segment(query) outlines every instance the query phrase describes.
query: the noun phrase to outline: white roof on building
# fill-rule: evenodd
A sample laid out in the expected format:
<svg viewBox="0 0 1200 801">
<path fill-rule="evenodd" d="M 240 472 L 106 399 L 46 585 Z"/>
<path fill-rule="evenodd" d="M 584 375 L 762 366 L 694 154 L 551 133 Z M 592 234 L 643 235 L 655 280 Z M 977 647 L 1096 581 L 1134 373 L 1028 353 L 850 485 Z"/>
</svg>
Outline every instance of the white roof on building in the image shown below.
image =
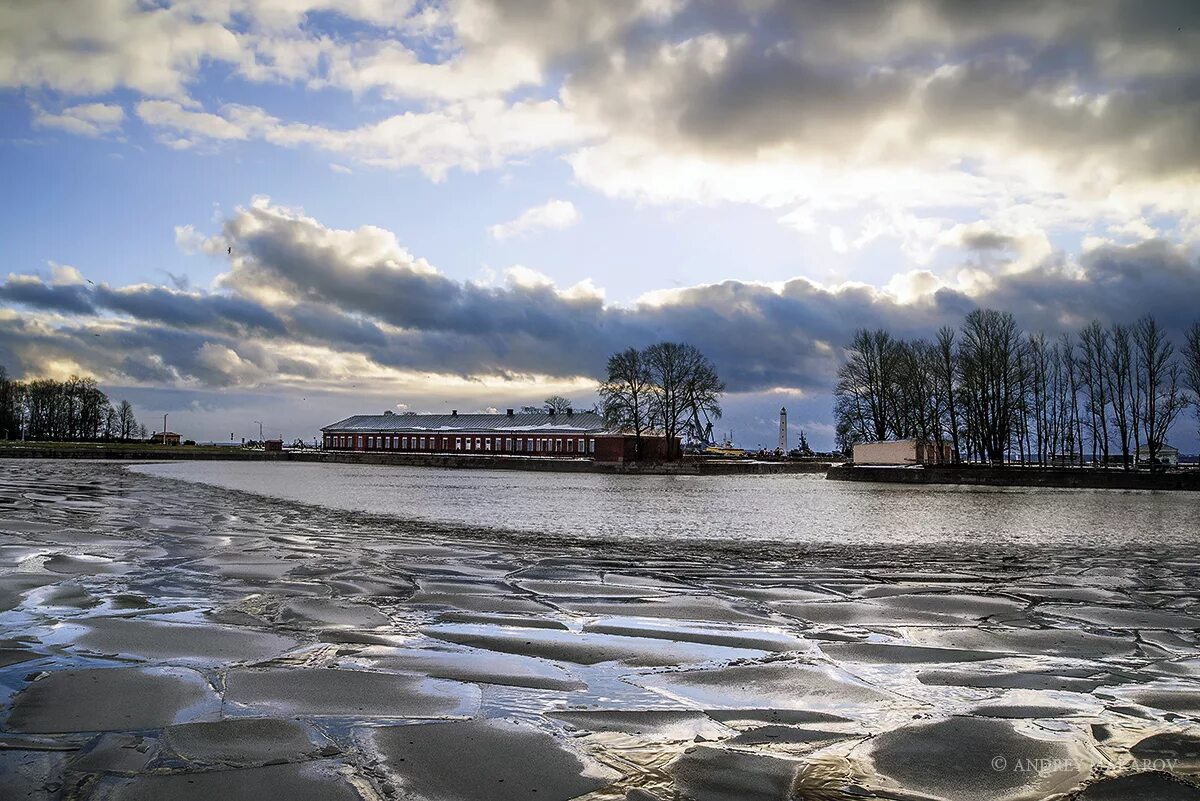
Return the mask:
<svg viewBox="0 0 1200 801">
<path fill-rule="evenodd" d="M 323 432 L 337 433 L 344 432 L 492 432 L 571 434 L 582 433 L 594 434 L 607 432 L 608 428 L 602 416 L 592 412 L 572 412 L 574 413 L 501 414 L 415 415 L 409 414 L 356 415 L 321 428 Z"/>
<path fill-rule="evenodd" d="M 1178 454 L 1179 452 L 1178 448 L 1167 444 L 1163 444 L 1158 447 L 1157 452 L 1158 455 L 1162 455 L 1171 453 Z M 1147 444 L 1143 444 L 1138 447 L 1138 453 L 1149 453 L 1149 448 Z"/>
</svg>

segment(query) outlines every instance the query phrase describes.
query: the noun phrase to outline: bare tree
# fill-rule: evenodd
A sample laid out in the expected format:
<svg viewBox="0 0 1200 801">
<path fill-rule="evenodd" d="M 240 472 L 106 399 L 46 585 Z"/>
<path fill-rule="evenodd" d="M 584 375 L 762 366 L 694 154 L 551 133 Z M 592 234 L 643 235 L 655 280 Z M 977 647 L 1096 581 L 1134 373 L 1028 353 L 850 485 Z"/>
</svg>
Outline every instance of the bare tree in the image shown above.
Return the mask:
<svg viewBox="0 0 1200 801">
<path fill-rule="evenodd" d="M 1064 455 L 1071 457 L 1078 456 L 1079 464 L 1083 464 L 1083 450 L 1084 446 L 1081 417 L 1079 413 L 1079 366 L 1074 337 L 1068 333 L 1062 333 L 1059 339 L 1064 380 L 1062 409 L 1066 434 L 1063 451 Z"/>
<path fill-rule="evenodd" d="M 118 438 L 119 426 L 119 418 L 117 409 L 109 405 L 105 411 L 103 427 L 103 438 L 106 440 L 112 440 Z"/>
<path fill-rule="evenodd" d="M 836 442 L 844 451 L 861 441 L 899 437 L 942 443 L 949 437 L 959 455 L 996 462 L 1012 458 L 1044 464 L 1052 458 L 1084 462 L 1089 442 L 1093 464 L 1105 463 L 1118 445 L 1126 469 L 1145 439 L 1154 461 L 1179 413 L 1195 399 L 1200 420 L 1200 321 L 1188 332 L 1181 365 L 1162 328 L 1149 315 L 1133 326 L 1088 324 L 1078 334 L 1064 333 L 1051 342 L 1042 332 L 1022 334 L 1011 314 L 977 309 L 965 318 L 959 340 L 954 329 L 942 327 L 935 342 L 893 339 L 885 330 L 858 330 L 846 352 L 848 359 L 839 369 L 834 401 Z"/>
<path fill-rule="evenodd" d="M 137 435 L 137 424 L 132 405 L 126 400 L 122 400 L 117 408 L 117 435 L 123 442 Z"/>
<path fill-rule="evenodd" d="M 1159 450 L 1165 442 L 1173 422 L 1186 403 L 1179 389 L 1179 369 L 1173 358 L 1174 348 L 1153 316 L 1149 314 L 1138 321 L 1134 330 L 1139 392 L 1141 396 L 1142 428 L 1146 438 L 1148 460 L 1152 466 L 1156 464 Z"/>
<path fill-rule="evenodd" d="M 1051 387 L 1052 364 L 1054 360 L 1044 334 L 1038 331 L 1027 338 L 1027 354 L 1029 395 L 1029 414 L 1033 420 L 1034 448 L 1038 464 L 1045 465 L 1048 454 L 1054 450 L 1052 442 Z"/>
<path fill-rule="evenodd" d="M 900 357 L 899 343 L 886 330 L 856 330 L 848 352 L 848 361 L 839 370 L 835 394 L 840 412 L 861 440 L 885 440 L 891 434 L 899 434 L 895 429 L 896 415 L 893 408 Z"/>
<path fill-rule="evenodd" d="M 1122 464 L 1126 470 L 1132 466 L 1132 456 L 1136 449 L 1136 413 L 1136 392 L 1135 388 L 1133 347 L 1131 331 L 1127 326 L 1115 324 L 1111 327 L 1111 346 L 1105 375 L 1112 406 L 1111 424 L 1115 427 L 1121 447 Z"/>
<path fill-rule="evenodd" d="M 609 425 L 619 430 L 634 432 L 636 451 L 640 459 L 642 451 L 642 435 L 649 426 L 651 395 L 651 378 L 642 353 L 637 349 L 632 347 L 612 355 L 608 360 L 606 381 L 600 386 L 599 392 L 604 416 Z"/>
<path fill-rule="evenodd" d="M 958 355 L 955 343 L 956 332 L 949 326 L 943 326 L 938 332 L 936 342 L 938 357 L 937 369 L 935 373 L 935 379 L 938 389 L 944 396 L 947 415 L 947 425 L 956 460 L 960 458 L 959 427 L 959 417 L 956 388 L 958 379 Z"/>
<path fill-rule="evenodd" d="M 941 461 L 944 451 L 946 424 L 947 393 L 943 392 L 937 380 L 941 367 L 941 355 L 937 347 L 925 339 L 898 343 L 892 404 L 893 420 L 890 427 L 895 435 L 937 443 L 937 459 Z"/>
<path fill-rule="evenodd" d="M 722 416 L 721 398 L 725 391 L 725 384 L 719 377 L 712 362 L 693 346 L 685 345 L 685 355 L 688 365 L 684 387 L 685 409 L 689 421 L 686 428 L 692 432 L 693 438 L 709 438 L 713 422 Z"/>
<path fill-rule="evenodd" d="M 962 345 L 960 349 L 965 392 L 983 455 L 992 462 L 1002 462 L 1010 448 L 1017 414 L 1020 404 L 1020 352 L 1024 345 L 1019 329 L 1012 314 L 991 310 L 975 310 L 968 315 L 964 323 Z"/>
<path fill-rule="evenodd" d="M 0 365 L 0 432 L 6 440 L 20 438 L 25 426 L 25 410 L 24 387 L 21 382 L 11 379 L 4 367 Z"/>
<path fill-rule="evenodd" d="M 1093 464 L 1102 459 L 1107 462 L 1109 455 L 1109 441 L 1108 408 L 1110 401 L 1106 376 L 1106 366 L 1109 361 L 1110 339 L 1109 332 L 1097 321 L 1093 321 L 1080 332 L 1082 382 L 1087 396 L 1087 409 L 1088 425 L 1091 435 Z"/>
<path fill-rule="evenodd" d="M 572 401 L 560 395 L 554 395 L 549 397 L 544 402 L 547 413 L 564 414 L 573 407 Z"/>
<path fill-rule="evenodd" d="M 120 427 L 117 412 L 94 378 L 73 376 L 64 381 L 49 379 L 36 379 L 24 382 L 11 379 L 4 368 L 0 365 L 0 436 L 7 438 L 23 438 L 37 440 L 83 441 L 114 438 Z M 130 425 L 137 425 L 128 402 L 122 402 L 127 408 Z"/>
<path fill-rule="evenodd" d="M 702 415 L 707 415 L 710 419 L 719 417 L 721 412 L 719 401 L 724 387 L 710 361 L 694 346 L 681 343 L 663 342 L 647 348 L 642 355 L 651 384 L 650 398 L 653 422 L 661 426 L 667 439 L 668 458 L 674 458 L 675 442 L 687 424 Z"/>
<path fill-rule="evenodd" d="M 1183 352 L 1184 365 L 1183 370 L 1183 381 L 1186 389 L 1190 394 L 1190 399 L 1195 407 L 1195 416 L 1200 422 L 1200 321 L 1196 321 L 1187 332 Z"/>
</svg>

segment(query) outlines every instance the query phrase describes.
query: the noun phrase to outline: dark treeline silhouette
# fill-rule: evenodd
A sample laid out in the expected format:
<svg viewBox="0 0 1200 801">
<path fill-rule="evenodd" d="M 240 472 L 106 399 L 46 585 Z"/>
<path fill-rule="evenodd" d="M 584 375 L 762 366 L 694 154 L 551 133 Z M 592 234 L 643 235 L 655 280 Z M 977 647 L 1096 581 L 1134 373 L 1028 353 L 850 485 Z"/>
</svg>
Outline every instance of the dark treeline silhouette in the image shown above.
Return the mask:
<svg viewBox="0 0 1200 801">
<path fill-rule="evenodd" d="M 837 446 L 846 452 L 857 442 L 913 437 L 942 445 L 949 442 L 960 459 L 991 462 L 1058 463 L 1115 463 L 1130 467 L 1141 448 L 1144 458 L 1154 465 L 1180 412 L 1200 395 L 1200 321 L 1191 327 L 1178 354 L 1162 326 L 1149 314 L 1132 325 L 1090 323 L 1079 331 L 1050 339 L 1042 332 L 1022 332 L 1011 313 L 977 309 L 967 316 L 959 330 L 944 326 L 933 339 L 900 340 L 883 330 L 858 330 L 850 346 L 847 362 L 839 369 L 835 397 Z"/>
<path fill-rule="evenodd" d="M 133 440 L 146 438 L 146 428 L 137 422 L 131 404 L 124 399 L 114 407 L 106 394 L 99 389 L 94 379 L 73 376 L 65 381 L 46 379 L 19 381 L 11 379 L 4 368 L 0 365 L 0 436 L 6 439 L 21 439 L 51 441 Z"/>
<path fill-rule="evenodd" d="M 726 388 L 711 361 L 692 345 L 684 343 L 662 342 L 643 349 L 630 348 L 612 355 L 608 361 L 606 378 L 600 387 L 601 407 L 606 420 L 615 428 L 632 433 L 636 439 L 638 454 L 642 453 L 641 437 L 652 430 L 660 431 L 667 439 L 669 459 L 677 457 L 674 440 L 685 436 L 694 443 L 710 441 L 713 422 L 721 416 L 720 398 Z"/>
</svg>

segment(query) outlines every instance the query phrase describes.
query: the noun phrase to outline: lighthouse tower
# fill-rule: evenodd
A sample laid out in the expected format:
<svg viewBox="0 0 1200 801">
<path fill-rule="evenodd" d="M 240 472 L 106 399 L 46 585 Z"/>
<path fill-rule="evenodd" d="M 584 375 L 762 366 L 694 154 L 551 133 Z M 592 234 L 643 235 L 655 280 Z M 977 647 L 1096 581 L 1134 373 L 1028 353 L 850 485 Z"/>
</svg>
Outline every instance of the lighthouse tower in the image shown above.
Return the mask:
<svg viewBox="0 0 1200 801">
<path fill-rule="evenodd" d="M 787 454 L 787 444 L 788 440 L 787 433 L 787 413 L 785 407 L 781 407 L 779 429 L 779 442 L 778 447 L 781 452 Z"/>
</svg>

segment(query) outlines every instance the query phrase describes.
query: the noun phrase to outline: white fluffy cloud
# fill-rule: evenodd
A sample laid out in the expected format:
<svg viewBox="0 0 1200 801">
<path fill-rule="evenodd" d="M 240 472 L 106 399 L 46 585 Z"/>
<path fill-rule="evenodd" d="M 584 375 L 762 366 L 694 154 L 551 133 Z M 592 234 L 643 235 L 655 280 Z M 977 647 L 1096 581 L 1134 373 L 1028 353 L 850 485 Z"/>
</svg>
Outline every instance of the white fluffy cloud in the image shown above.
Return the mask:
<svg viewBox="0 0 1200 801">
<path fill-rule="evenodd" d="M 512 220 L 490 226 L 489 231 L 495 239 L 500 240 L 524 236 L 540 230 L 561 230 L 575 225 L 581 216 L 572 202 L 558 199 L 552 199 L 543 204 L 527 209 Z"/>
<path fill-rule="evenodd" d="M 147 95 L 182 96 L 187 83 L 206 60 L 237 61 L 239 48 L 236 35 L 221 24 L 198 18 L 184 8 L 144 4 L 133 0 L 59 0 L 55 2 L 26 2 L 18 0 L 2 3 L 0 31 L 0 87 L 43 87 L 69 94 L 98 94 L 125 87 Z"/>
<path fill-rule="evenodd" d="M 136 108 L 137 115 L 145 123 L 155 128 L 168 130 L 173 134 L 180 134 L 184 137 L 169 140 L 178 145 L 185 145 L 202 140 L 241 140 L 249 137 L 246 130 L 224 118 L 214 114 L 186 109 L 177 102 L 165 100 L 141 101 Z"/>
<path fill-rule="evenodd" d="M 549 148 L 557 148 L 581 141 L 588 135 L 555 100 L 508 102 L 495 98 L 451 104 L 426 112 L 404 112 L 358 128 L 339 129 L 280 120 L 258 106 L 226 105 L 219 114 L 189 110 L 172 101 L 145 101 L 137 107 L 143 121 L 161 131 L 167 141 L 181 147 L 226 140 L 257 139 L 284 147 L 309 147 L 366 165 L 393 169 L 418 168 L 433 180 L 439 180 L 452 168 L 474 172 L 499 166 L 511 158 Z"/>
<path fill-rule="evenodd" d="M 1200 153 L 1192 134 L 1200 124 L 1199 11 L 1183 3 L 1147 15 L 1136 0 L 1082 0 L 1049 4 L 957 4 L 931 0 L 898 0 L 883 7 L 774 0 L 732 4 L 703 0 L 614 0 L 604 3 L 480 0 L 422 3 L 411 0 L 209 0 L 61 0 L 53 3 L 7 2 L 0 31 L 0 85 L 94 95 L 124 88 L 144 96 L 136 111 L 172 147 L 252 140 L 321 149 L 336 160 L 389 169 L 417 168 L 436 181 L 452 169 L 485 170 L 534 153 L 570 149 L 569 162 L 580 184 L 609 195 L 656 203 L 748 203 L 779 210 L 781 220 L 804 230 L 839 224 L 848 252 L 882 238 L 897 242 L 912 261 L 925 262 L 955 226 L 974 217 L 996 228 L 1005 216 L 1039 220 L 1040 229 L 1122 228 L 1126 237 L 1161 234 L 1159 224 L 1130 227 L 1130 221 L 1167 216 L 1184 236 L 1200 234 Z M 283 118 L 268 108 L 210 102 L 205 109 L 186 97 L 210 65 L 252 82 L 285 82 L 304 89 L 339 89 L 380 103 L 374 120 L 341 127 Z M 38 111 L 36 123 L 94 136 L 112 131 L 111 118 Z"/>
<path fill-rule="evenodd" d="M 33 123 L 36 127 L 60 129 L 69 133 L 91 137 L 99 137 L 112 134 L 121 130 L 125 115 L 122 107 L 114 104 L 89 103 L 69 106 L 56 113 L 50 112 L 36 105 L 33 110 Z"/>
<path fill-rule="evenodd" d="M 896 290 L 906 297 L 924 290 L 926 270 L 946 286 L 960 286 L 944 251 L 967 252 L 967 275 L 1028 271 L 1044 264 L 1063 235 L 1084 242 L 1200 241 L 1200 94 L 1200 8 L 1172 3 L 1149 15 L 1137 0 L 1080 0 L 1027 4 L 900 0 L 880 5 L 772 0 L 613 0 L 599 4 L 553 0 L 160 0 L 60 0 L 47 4 L 7 1 L 0 26 L 0 85 L 29 92 L 34 125 L 98 137 L 122 131 L 124 103 L 159 141 L 170 147 L 236 148 L 246 141 L 319 151 L 337 169 L 418 170 L 435 182 L 454 170 L 482 172 L 541 154 L 563 155 L 577 185 L 611 197 L 672 206 L 727 203 L 756 205 L 844 261 L 882 245 L 898 254 Z M 284 84 L 295 92 L 343 91 L 355 101 L 352 114 L 308 117 L 238 93 L 234 104 L 228 87 L 238 82 Z M 579 215 L 567 201 L 554 201 L 489 228 L 496 240 L 572 225 Z"/>
</svg>

